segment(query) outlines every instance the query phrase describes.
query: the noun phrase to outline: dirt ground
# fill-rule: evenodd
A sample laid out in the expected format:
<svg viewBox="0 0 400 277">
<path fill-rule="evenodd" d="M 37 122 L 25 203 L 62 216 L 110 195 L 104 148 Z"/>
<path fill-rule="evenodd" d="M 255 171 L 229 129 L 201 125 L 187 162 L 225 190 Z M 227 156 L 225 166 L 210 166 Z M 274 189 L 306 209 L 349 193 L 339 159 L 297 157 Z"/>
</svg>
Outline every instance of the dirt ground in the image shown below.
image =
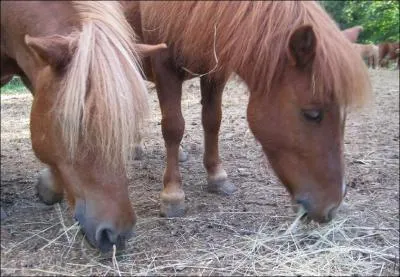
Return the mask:
<svg viewBox="0 0 400 277">
<path fill-rule="evenodd" d="M 245 111 L 248 96 L 245 85 L 233 77 L 225 89 L 223 104 L 223 119 L 220 136 L 221 157 L 229 176 L 239 189 L 233 196 L 227 197 L 211 194 L 206 191 L 206 174 L 202 164 L 203 139 L 200 112 L 199 79 L 185 82 L 182 104 L 186 127 L 183 145 L 189 155 L 189 160 L 180 164 L 188 210 L 183 218 L 167 219 L 159 217 L 159 193 L 161 188 L 165 154 L 160 125 L 160 112 L 153 83 L 148 83 L 152 112 L 145 140 L 145 155 L 141 161 L 132 160 L 130 166 L 130 198 L 138 216 L 134 237 L 128 241 L 127 249 L 115 255 L 100 253 L 88 245 L 79 231 L 65 202 L 54 206 L 47 206 L 41 203 L 35 193 L 35 184 L 38 173 L 43 167 L 32 152 L 29 129 L 29 115 L 32 97 L 29 93 L 1 95 L 1 206 L 9 216 L 1 224 L 1 275 L 88 275 L 240 275 L 399 275 L 399 70 L 370 70 L 375 95 L 372 103 L 361 111 L 348 116 L 345 139 L 346 176 L 348 187 L 347 195 L 334 220 L 328 224 L 302 223 L 290 234 L 284 233 L 295 218 L 289 195 L 265 163 L 260 147 L 248 130 Z"/>
</svg>

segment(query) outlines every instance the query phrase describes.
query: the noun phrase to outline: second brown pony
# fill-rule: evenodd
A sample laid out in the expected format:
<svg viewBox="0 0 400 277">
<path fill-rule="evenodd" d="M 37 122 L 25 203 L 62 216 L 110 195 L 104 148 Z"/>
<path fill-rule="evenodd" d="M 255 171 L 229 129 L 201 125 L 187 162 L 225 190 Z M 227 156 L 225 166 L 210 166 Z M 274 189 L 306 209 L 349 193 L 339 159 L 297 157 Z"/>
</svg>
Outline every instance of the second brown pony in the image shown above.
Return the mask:
<svg viewBox="0 0 400 277">
<path fill-rule="evenodd" d="M 207 171 L 208 189 L 213 192 L 231 194 L 237 189 L 229 180 L 219 155 L 218 144 L 218 133 L 220 129 L 222 92 L 231 73 L 236 72 L 246 83 L 251 91 L 247 111 L 247 117 L 251 131 L 260 143 L 274 170 L 296 202 L 304 207 L 310 218 L 320 222 L 329 221 L 342 200 L 345 190 L 343 155 L 343 138 L 347 108 L 360 105 L 371 88 L 366 68 L 361 58 L 351 45 L 352 38 L 345 36 L 321 7 L 316 2 L 257 2 L 253 1 L 233 2 L 216 2 L 157 2 L 123 3 L 128 20 L 146 43 L 166 42 L 169 47 L 145 62 L 145 69 L 148 79 L 155 81 L 162 114 L 162 130 L 167 152 L 166 167 L 163 180 L 164 188 L 161 193 L 161 214 L 168 216 L 178 216 L 183 214 L 185 197 L 178 165 L 178 150 L 184 131 L 184 121 L 181 110 L 182 81 L 200 76 L 202 112 L 202 120 L 204 131 L 204 165 Z"/>
<path fill-rule="evenodd" d="M 247 117 L 251 131 L 260 143 L 274 170 L 295 201 L 304 207 L 310 218 L 320 222 L 329 221 L 342 200 L 345 192 L 343 153 L 343 137 L 347 109 L 361 104 L 370 90 L 370 84 L 366 68 L 360 56 L 353 48 L 350 41 L 355 41 L 341 32 L 333 21 L 316 2 L 285 1 L 281 2 L 260 2 L 254 1 L 232 2 L 215 1 L 205 2 L 124 2 L 125 12 L 129 22 L 145 43 L 167 42 L 169 49 L 161 51 L 144 63 L 147 78 L 155 82 L 162 114 L 162 131 L 167 151 L 166 166 L 163 179 L 164 188 L 161 193 L 161 213 L 166 216 L 180 216 L 185 212 L 184 195 L 178 161 L 178 150 L 184 131 L 184 120 L 181 110 L 182 84 L 184 80 L 200 76 L 202 112 L 202 120 L 204 131 L 204 165 L 207 171 L 208 189 L 213 192 L 231 194 L 237 189 L 230 181 L 219 156 L 218 137 L 221 119 L 221 105 L 223 89 L 231 73 L 236 72 L 249 87 L 250 95 L 247 111 Z"/>
</svg>

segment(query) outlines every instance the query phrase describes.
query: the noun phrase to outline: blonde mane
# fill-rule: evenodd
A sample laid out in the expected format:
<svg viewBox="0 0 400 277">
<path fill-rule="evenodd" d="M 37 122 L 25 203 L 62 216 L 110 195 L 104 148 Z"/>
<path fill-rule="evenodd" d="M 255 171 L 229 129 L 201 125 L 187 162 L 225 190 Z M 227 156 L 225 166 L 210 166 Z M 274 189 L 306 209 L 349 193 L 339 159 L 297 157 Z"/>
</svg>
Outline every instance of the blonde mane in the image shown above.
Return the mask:
<svg viewBox="0 0 400 277">
<path fill-rule="evenodd" d="M 122 167 L 126 164 L 132 143 L 138 132 L 148 111 L 147 92 L 141 73 L 140 60 L 134 48 L 134 33 L 124 17 L 119 2 L 89 1 L 73 1 L 72 4 L 81 19 L 81 30 L 77 34 L 77 46 L 66 73 L 56 104 L 59 110 L 58 117 L 64 141 L 73 161 L 78 151 L 80 155 L 91 152 L 111 166 Z"/>
<path fill-rule="evenodd" d="M 248 77 L 245 81 L 252 91 L 268 93 L 285 71 L 288 63 L 287 54 L 288 42 L 292 31 L 301 26 L 307 24 L 311 25 L 317 38 L 317 47 L 312 72 L 316 93 L 326 99 L 334 95 L 339 103 L 348 106 L 362 104 L 365 97 L 371 89 L 367 69 L 359 54 L 354 50 L 349 40 L 343 35 L 334 22 L 322 8 L 316 2 L 304 1 L 240 1 L 228 2 L 224 1 L 162 2 L 146 2 L 141 2 L 142 24 L 144 31 L 154 35 L 175 49 L 176 54 L 183 56 L 184 66 L 194 72 L 206 72 L 215 67 L 214 50 L 218 59 L 218 70 L 226 71 L 245 72 Z"/>
</svg>

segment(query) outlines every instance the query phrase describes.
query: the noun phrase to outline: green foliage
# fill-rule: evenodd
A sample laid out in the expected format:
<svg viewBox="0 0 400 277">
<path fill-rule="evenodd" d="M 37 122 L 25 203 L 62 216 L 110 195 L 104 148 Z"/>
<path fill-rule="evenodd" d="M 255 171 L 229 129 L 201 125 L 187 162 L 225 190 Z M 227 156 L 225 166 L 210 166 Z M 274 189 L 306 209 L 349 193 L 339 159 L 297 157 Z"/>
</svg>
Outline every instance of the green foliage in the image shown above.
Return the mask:
<svg viewBox="0 0 400 277">
<path fill-rule="evenodd" d="M 363 32 L 361 32 L 358 42 L 365 43 L 372 43 L 377 44 L 384 41 L 400 41 L 399 10 L 400 1 L 396 0 L 376 1 L 348 1 L 319 1 L 320 3 L 338 24 L 341 30 L 358 25 L 363 26 Z"/>
<path fill-rule="evenodd" d="M 24 93 L 28 92 L 28 91 L 24 85 L 19 77 L 14 77 L 14 78 L 1 88 L 1 94 L 11 94 L 20 93 Z"/>
</svg>

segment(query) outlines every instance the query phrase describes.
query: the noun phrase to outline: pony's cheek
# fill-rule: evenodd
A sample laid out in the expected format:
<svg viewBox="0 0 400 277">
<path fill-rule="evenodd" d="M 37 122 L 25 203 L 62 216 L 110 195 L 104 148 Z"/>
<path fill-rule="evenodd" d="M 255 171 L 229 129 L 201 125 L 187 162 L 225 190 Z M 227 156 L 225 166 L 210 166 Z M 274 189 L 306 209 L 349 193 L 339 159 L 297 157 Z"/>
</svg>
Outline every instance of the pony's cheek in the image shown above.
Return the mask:
<svg viewBox="0 0 400 277">
<path fill-rule="evenodd" d="M 295 186 L 299 168 L 296 164 L 297 164 L 296 159 L 291 153 L 288 153 L 281 149 L 279 150 L 273 148 L 269 148 L 263 147 L 263 150 L 267 157 L 270 165 L 275 173 L 282 183 L 293 197 L 297 190 Z"/>
<path fill-rule="evenodd" d="M 58 150 L 53 147 L 52 135 L 49 129 L 46 125 L 51 123 L 44 117 L 32 115 L 31 120 L 31 136 L 32 148 L 36 156 L 43 162 L 49 164 L 53 163 L 56 159 L 55 158 L 57 155 Z"/>
<path fill-rule="evenodd" d="M 262 104 L 262 99 L 257 99 L 250 102 L 247 109 L 247 119 L 250 129 L 255 137 L 263 146 L 269 140 L 264 140 L 265 138 L 269 138 L 269 130 L 274 127 L 274 121 L 272 120 L 273 112 L 265 112 L 265 105 L 264 108 Z"/>
<path fill-rule="evenodd" d="M 60 140 L 60 133 L 54 122 L 55 112 L 53 109 L 54 95 L 50 92 L 54 91 L 54 87 L 50 86 L 44 78 L 52 78 L 46 70 L 43 70 L 36 80 L 35 95 L 32 106 L 30 117 L 30 128 L 32 147 L 37 157 L 43 162 L 47 164 L 54 164 L 64 157 L 66 157 L 64 149 Z"/>
</svg>

